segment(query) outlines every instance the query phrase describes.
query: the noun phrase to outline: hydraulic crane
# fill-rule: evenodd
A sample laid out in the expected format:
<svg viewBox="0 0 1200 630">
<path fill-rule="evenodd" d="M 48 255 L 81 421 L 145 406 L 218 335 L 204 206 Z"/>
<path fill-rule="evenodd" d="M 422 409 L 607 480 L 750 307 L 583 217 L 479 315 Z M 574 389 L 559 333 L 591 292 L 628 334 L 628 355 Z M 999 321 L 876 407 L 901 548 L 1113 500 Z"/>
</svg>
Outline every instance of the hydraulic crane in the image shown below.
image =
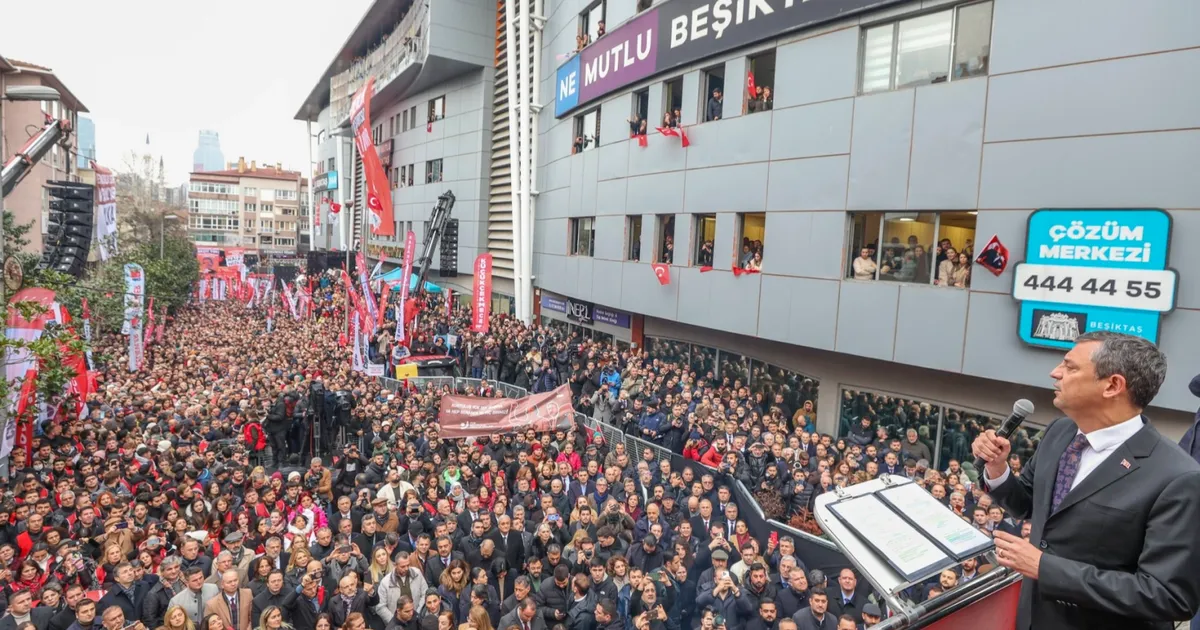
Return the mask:
<svg viewBox="0 0 1200 630">
<path fill-rule="evenodd" d="M 432 260 L 434 249 L 441 239 L 456 200 L 454 193 L 448 190 L 440 196 L 432 212 L 430 222 L 430 228 L 424 236 L 422 251 L 420 258 L 414 261 L 419 270 L 417 281 L 417 290 L 421 290 L 424 286 L 425 279 Z"/>
<path fill-rule="evenodd" d="M 26 144 L 7 161 L 0 170 L 0 188 L 3 196 L 7 196 L 57 142 L 65 142 L 72 131 L 71 123 L 67 120 L 59 120 L 47 115 L 42 129 L 28 140 Z"/>
</svg>

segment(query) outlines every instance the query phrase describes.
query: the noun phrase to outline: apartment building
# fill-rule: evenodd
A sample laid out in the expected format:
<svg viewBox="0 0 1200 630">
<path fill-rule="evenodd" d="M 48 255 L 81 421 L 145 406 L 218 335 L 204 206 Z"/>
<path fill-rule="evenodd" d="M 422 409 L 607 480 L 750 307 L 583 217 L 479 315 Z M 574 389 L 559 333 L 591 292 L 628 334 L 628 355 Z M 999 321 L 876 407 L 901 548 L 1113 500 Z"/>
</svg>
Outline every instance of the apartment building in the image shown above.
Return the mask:
<svg viewBox="0 0 1200 630">
<path fill-rule="evenodd" d="M 311 244 L 309 223 L 308 180 L 298 172 L 283 169 L 281 164 L 259 165 L 257 161 L 239 158 L 237 162 L 227 164 L 227 169 L 191 173 L 187 192 L 188 206 L 188 233 L 196 246 L 224 248 L 228 247 L 241 248 L 264 257 L 272 255 L 293 255 L 307 252 Z"/>
</svg>

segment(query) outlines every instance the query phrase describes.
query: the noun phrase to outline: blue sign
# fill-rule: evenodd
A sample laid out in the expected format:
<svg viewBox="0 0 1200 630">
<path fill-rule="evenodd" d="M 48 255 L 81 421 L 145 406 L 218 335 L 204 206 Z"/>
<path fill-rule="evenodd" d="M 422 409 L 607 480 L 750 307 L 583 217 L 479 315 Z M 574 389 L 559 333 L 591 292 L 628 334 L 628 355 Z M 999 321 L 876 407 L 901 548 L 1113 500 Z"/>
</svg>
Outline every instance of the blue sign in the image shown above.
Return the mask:
<svg viewBox="0 0 1200 630">
<path fill-rule="evenodd" d="M 1179 274 L 1168 266 L 1172 222 L 1170 214 L 1160 209 L 1105 210 L 1097 209 L 1039 209 L 1029 216 L 1025 260 L 1014 268 L 1013 297 L 1021 302 L 1019 336 L 1030 345 L 1059 349 L 1071 348 L 1076 337 L 1086 332 L 1109 331 L 1139 336 L 1158 343 L 1160 317 L 1174 309 Z"/>
<path fill-rule="evenodd" d="M 560 117 L 578 106 L 581 86 L 580 67 L 580 56 L 576 55 L 557 70 L 555 84 L 555 107 L 556 117 Z"/>
</svg>

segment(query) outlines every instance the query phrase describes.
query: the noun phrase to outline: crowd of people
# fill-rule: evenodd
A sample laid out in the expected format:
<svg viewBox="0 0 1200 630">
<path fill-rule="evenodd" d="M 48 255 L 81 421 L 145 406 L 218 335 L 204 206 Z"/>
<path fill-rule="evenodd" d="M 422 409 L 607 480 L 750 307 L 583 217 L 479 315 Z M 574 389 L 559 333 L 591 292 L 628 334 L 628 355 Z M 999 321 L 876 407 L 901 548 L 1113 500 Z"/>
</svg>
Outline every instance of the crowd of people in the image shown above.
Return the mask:
<svg viewBox="0 0 1200 630">
<path fill-rule="evenodd" d="M 913 475 L 983 529 L 1020 528 L 988 502 L 951 461 L 944 474 L 924 471 L 893 455 L 915 447 L 887 436 L 865 445 L 816 432 L 814 382 L 777 379 L 771 388 L 750 390 L 750 370 L 677 360 L 669 348 L 626 349 L 493 314 L 488 334 L 469 333 L 469 310 L 447 309 L 440 296 L 421 293 L 407 352 L 452 355 L 478 384 L 457 393 L 502 397 L 497 380 L 540 393 L 568 384 L 578 411 L 686 458 L 682 467 L 633 451 L 584 426 L 542 435 L 529 432 L 471 440 L 439 439 L 436 408 L 451 386 L 391 388 L 352 369 L 345 328 L 346 293 L 336 274 L 315 281 L 314 318 L 295 321 L 281 307 L 269 333 L 263 310 L 228 301 L 189 305 L 173 315 L 162 342 L 149 346 L 143 371 L 127 372 L 123 337 L 98 338 L 99 388 L 89 396 L 83 418 L 59 418 L 39 426 L 30 454 L 13 450 L 13 481 L 0 507 L 0 626 L 17 630 L 367 630 L 595 630 L 860 628 L 880 619 L 884 608 L 851 568 L 829 577 L 809 567 L 792 537 L 752 533 L 733 487 L 740 480 L 768 507 L 782 496 L 784 518 L 802 515 L 820 492 L 883 472 Z M 399 352 L 393 321 L 386 321 L 370 347 L 375 360 Z M 975 573 L 979 563 L 935 580 L 917 599 Z"/>
</svg>

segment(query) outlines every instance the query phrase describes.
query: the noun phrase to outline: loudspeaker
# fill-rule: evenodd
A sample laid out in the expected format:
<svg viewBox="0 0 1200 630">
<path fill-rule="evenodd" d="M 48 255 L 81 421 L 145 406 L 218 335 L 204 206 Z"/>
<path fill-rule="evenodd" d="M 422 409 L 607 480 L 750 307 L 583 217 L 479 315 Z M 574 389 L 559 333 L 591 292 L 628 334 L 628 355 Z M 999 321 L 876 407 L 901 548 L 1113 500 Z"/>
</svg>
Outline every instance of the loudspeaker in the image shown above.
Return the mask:
<svg viewBox="0 0 1200 630">
<path fill-rule="evenodd" d="M 46 184 L 49 197 L 49 223 L 44 241 L 43 256 L 38 266 L 78 278 L 83 274 L 89 253 L 94 228 L 94 186 L 66 181 L 50 181 Z"/>
<path fill-rule="evenodd" d="M 440 242 L 440 254 L 439 277 L 456 277 L 458 273 L 457 263 L 458 257 L 458 219 L 449 219 L 444 226 Z"/>
</svg>

